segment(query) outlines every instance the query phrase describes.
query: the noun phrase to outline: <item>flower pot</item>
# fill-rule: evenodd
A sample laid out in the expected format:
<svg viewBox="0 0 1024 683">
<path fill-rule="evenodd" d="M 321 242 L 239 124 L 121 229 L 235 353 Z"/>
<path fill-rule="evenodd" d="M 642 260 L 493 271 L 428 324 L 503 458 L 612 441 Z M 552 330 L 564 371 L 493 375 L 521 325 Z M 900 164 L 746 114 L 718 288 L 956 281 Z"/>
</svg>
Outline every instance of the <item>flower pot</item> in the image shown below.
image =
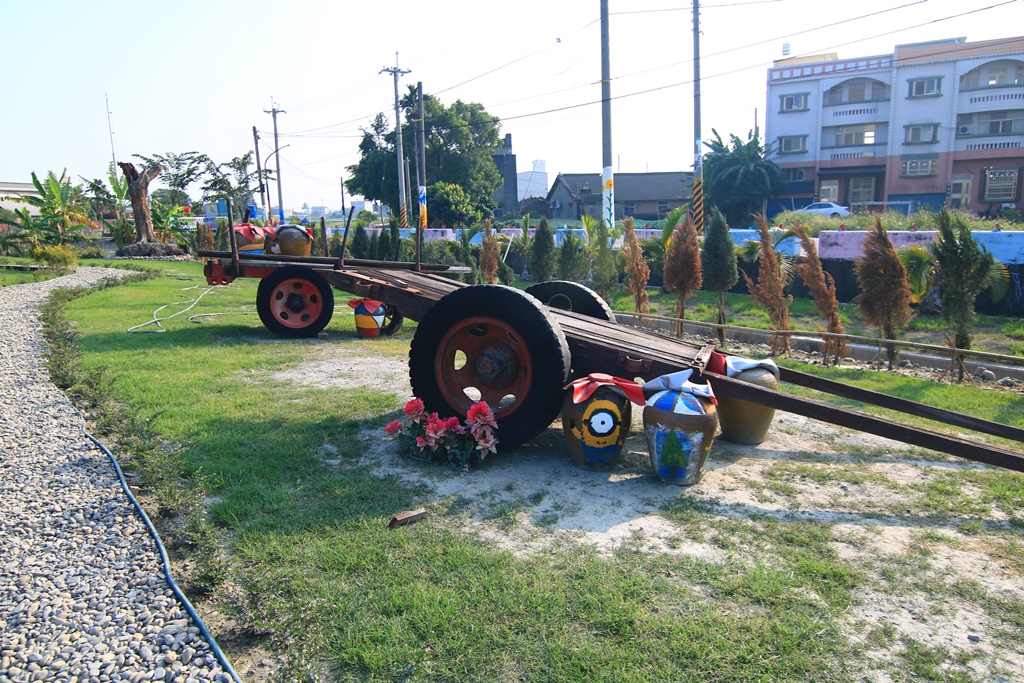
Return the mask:
<svg viewBox="0 0 1024 683">
<path fill-rule="evenodd" d="M 711 448 L 718 425 L 718 415 L 714 403 L 703 397 L 677 391 L 662 391 L 651 397 L 644 409 L 643 415 L 645 435 L 653 469 L 662 480 L 677 485 L 688 486 L 700 482 L 707 455 Z"/>
<path fill-rule="evenodd" d="M 284 225 L 279 227 L 276 234 L 278 246 L 282 255 L 309 256 L 311 252 L 312 239 L 307 230 L 299 226 L 293 225 Z"/>
<path fill-rule="evenodd" d="M 721 428 L 721 438 L 734 443 L 753 445 L 762 443 L 766 438 L 774 417 L 775 409 L 770 407 L 730 397 L 722 396 L 718 398 L 718 411 Z M 733 376 L 736 379 L 766 388 L 777 389 L 778 383 L 775 374 L 762 366 L 744 370 Z"/>
<path fill-rule="evenodd" d="M 575 403 L 572 391 L 567 392 L 562 409 L 563 429 L 569 454 L 575 466 L 581 469 L 592 471 L 607 471 L 614 467 L 621 459 L 622 448 L 628 435 L 632 417 L 631 402 L 624 392 L 612 383 L 597 387 L 590 396 L 579 403 Z"/>
</svg>

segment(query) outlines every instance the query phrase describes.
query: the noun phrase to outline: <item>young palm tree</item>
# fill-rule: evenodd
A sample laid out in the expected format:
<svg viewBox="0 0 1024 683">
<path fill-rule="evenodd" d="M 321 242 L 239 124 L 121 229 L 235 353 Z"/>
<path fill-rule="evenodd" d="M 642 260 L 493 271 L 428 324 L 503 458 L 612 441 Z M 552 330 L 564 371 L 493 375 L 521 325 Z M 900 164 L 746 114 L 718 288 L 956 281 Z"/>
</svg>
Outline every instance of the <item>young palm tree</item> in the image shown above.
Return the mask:
<svg viewBox="0 0 1024 683">
<path fill-rule="evenodd" d="M 728 224 L 734 226 L 748 226 L 754 215 L 764 212 L 764 203 L 766 199 L 785 190 L 785 174 L 770 158 L 773 150 L 771 144 L 762 147 L 758 131 L 755 127 L 745 143 L 735 135 L 730 135 L 731 149 L 713 128 L 714 139 L 704 143 L 711 150 L 704 157 L 703 175 L 709 205 L 715 206 L 725 214 Z"/>
<path fill-rule="evenodd" d="M 52 171 L 48 172 L 44 182 L 40 181 L 34 171 L 30 176 L 39 196 L 27 195 L 21 200 L 34 206 L 39 210 L 40 218 L 54 230 L 59 244 L 66 244 L 75 232 L 79 232 L 84 226 L 95 227 L 94 223 L 87 217 L 88 209 L 80 188 L 73 187 L 65 169 L 59 178 Z"/>
<path fill-rule="evenodd" d="M 15 220 L 0 217 L 0 223 L 12 226 L 15 230 L 9 233 L 7 241 L 10 248 L 17 244 L 22 243 L 30 244 L 33 249 L 38 248 L 41 244 L 56 238 L 56 233 L 52 227 L 40 217 L 32 215 L 27 208 L 14 209 Z"/>
</svg>

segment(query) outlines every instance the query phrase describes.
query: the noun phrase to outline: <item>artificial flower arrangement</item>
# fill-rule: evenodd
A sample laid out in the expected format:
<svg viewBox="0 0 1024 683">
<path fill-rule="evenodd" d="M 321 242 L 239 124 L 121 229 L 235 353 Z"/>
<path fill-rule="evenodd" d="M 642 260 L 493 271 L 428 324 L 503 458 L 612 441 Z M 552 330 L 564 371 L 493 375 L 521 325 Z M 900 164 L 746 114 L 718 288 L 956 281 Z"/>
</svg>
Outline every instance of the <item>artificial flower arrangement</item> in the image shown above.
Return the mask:
<svg viewBox="0 0 1024 683">
<path fill-rule="evenodd" d="M 417 397 L 407 402 L 403 410 L 408 423 L 395 420 L 384 427 L 386 435 L 397 436 L 401 451 L 421 460 L 449 462 L 465 468 L 472 462 L 482 462 L 488 454 L 496 453 L 498 441 L 496 434 L 497 425 L 493 413 L 486 402 L 478 402 L 469 409 L 465 423 L 461 423 L 458 417 L 440 418 L 436 412 L 426 413 L 423 401 Z"/>
</svg>

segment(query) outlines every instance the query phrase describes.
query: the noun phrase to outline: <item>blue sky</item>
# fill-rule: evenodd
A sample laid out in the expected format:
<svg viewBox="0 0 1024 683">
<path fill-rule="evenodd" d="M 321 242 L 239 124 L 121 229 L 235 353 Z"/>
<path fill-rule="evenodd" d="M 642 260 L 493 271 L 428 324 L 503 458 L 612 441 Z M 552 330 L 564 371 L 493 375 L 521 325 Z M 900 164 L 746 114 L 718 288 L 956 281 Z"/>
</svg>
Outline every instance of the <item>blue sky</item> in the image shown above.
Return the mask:
<svg viewBox="0 0 1024 683">
<path fill-rule="evenodd" d="M 273 150 L 271 100 L 287 113 L 279 115 L 284 207 L 324 204 L 337 209 L 344 167 L 357 162 L 360 131 L 382 110 L 393 120 L 393 80 L 380 69 L 396 65 L 412 72 L 401 79 L 402 89 L 419 81 L 443 102 L 475 101 L 503 120 L 502 133 L 511 133 L 520 172 L 529 170 L 534 159 L 545 160 L 550 180 L 559 172 L 601 172 L 601 152 L 599 0 L 488 2 L 473 0 L 348 2 L 304 0 L 149 0 L 139 3 L 108 0 L 37 0 L 7 4 L 3 12 L 5 72 L 0 179 L 27 182 L 31 171 L 66 170 L 75 178 L 104 177 L 112 155 L 105 95 L 109 100 L 116 158 L 196 150 L 223 162 L 252 149 L 252 126 L 261 131 L 261 157 Z M 889 53 L 898 44 L 963 36 L 973 42 L 1024 34 L 1024 3 L 1016 0 L 862 0 L 853 4 L 818 0 L 703 0 L 701 13 L 702 135 L 707 140 L 712 129 L 745 137 L 756 120 L 764 127 L 766 70 L 788 42 L 792 56 L 836 51 L 843 58 Z M 693 161 L 692 0 L 610 0 L 613 169 L 624 172 L 690 170 Z"/>
</svg>

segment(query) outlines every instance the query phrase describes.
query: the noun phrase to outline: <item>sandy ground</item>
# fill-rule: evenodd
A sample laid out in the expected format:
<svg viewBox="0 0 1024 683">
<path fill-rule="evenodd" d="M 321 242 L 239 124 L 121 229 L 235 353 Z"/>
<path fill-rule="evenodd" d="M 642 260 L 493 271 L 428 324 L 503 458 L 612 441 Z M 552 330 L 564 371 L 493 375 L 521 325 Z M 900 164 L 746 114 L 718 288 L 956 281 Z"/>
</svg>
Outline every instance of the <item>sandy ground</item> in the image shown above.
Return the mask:
<svg viewBox="0 0 1024 683">
<path fill-rule="evenodd" d="M 917 504 L 923 490 L 953 473 L 984 468 L 971 462 L 955 459 L 785 413 L 777 413 L 767 441 L 757 446 L 741 446 L 716 440 L 700 484 L 686 488 L 663 483 L 652 474 L 638 408 L 620 467 L 605 474 L 576 469 L 566 454 L 560 421 L 528 445 L 492 458 L 468 473 L 397 456 L 395 443 L 383 438 L 381 429 L 365 433 L 362 465 L 381 475 L 394 475 L 425 486 L 431 493 L 421 501 L 426 508 L 456 498 L 464 511 L 464 529 L 518 554 L 527 554 L 555 543 L 581 542 L 608 552 L 626 541 L 649 552 L 697 556 L 714 562 L 727 560 L 712 534 L 697 534 L 658 514 L 663 505 L 684 496 L 711 507 L 706 528 L 725 518 L 813 521 L 832 524 L 833 546 L 842 559 L 871 576 L 844 617 L 843 626 L 852 641 L 863 643 L 869 659 L 880 664 L 864 670 L 864 681 L 897 681 L 890 674 L 907 638 L 965 661 L 973 681 L 1024 681 L 1024 644 L 991 604 L 1001 599 L 1024 604 L 1024 566 L 1020 551 L 1022 509 L 993 506 L 967 520 L 954 513 L 930 515 Z M 405 359 L 377 356 L 368 364 L 366 343 L 350 345 L 331 341 L 300 366 L 269 376 L 270 381 L 319 387 L 352 386 L 354 381 L 392 393 L 402 402 L 411 397 Z M 972 581 L 989 601 L 967 601 L 942 588 L 935 593 L 912 586 L 948 587 Z M 886 570 L 913 564 L 916 583 L 895 585 Z M 340 465 L 330 444 L 325 444 L 321 456 L 330 464 Z M 750 546 L 747 561 L 757 561 L 759 549 Z M 881 629 L 888 634 L 883 643 L 870 636 Z"/>
</svg>

